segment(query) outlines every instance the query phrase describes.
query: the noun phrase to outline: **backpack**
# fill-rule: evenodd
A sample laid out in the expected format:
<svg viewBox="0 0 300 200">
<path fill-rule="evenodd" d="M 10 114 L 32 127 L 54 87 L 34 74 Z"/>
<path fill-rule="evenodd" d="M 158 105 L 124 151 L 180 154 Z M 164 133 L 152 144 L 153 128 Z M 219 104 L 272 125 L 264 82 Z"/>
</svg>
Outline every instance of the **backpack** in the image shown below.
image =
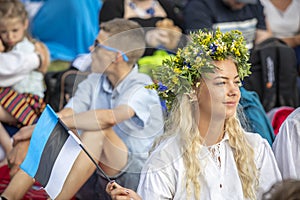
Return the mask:
<svg viewBox="0 0 300 200">
<path fill-rule="evenodd" d="M 250 57 L 250 61 L 252 65 L 251 70 L 252 74 L 244 79 L 244 86 L 247 90 L 251 90 L 257 92 L 264 108 L 266 112 L 270 111 L 273 108 L 282 106 L 286 106 L 295 107 L 299 106 L 299 102 L 297 84 L 297 75 L 298 77 L 296 55 L 294 49 L 288 46 L 282 41 L 276 38 L 269 38 L 256 46 L 253 50 Z"/>
<path fill-rule="evenodd" d="M 239 118 L 242 126 L 246 131 L 250 132 L 257 133 L 263 137 L 265 139 L 266 139 L 271 146 L 274 141 L 275 137 L 272 125 L 262 105 L 256 92 L 252 91 L 248 91 L 244 88 L 242 87 L 240 88 L 241 94 L 241 98 L 239 104 L 238 114 L 238 118 Z"/>
<path fill-rule="evenodd" d="M 90 72 L 82 72 L 75 68 L 71 67 L 68 69 L 63 71 L 53 72 L 47 72 L 45 76 L 45 78 L 46 90 L 44 99 L 46 103 L 50 105 L 53 109 L 56 112 L 60 111 L 66 104 L 73 95 L 77 88 L 78 84 L 86 78 Z"/>
</svg>

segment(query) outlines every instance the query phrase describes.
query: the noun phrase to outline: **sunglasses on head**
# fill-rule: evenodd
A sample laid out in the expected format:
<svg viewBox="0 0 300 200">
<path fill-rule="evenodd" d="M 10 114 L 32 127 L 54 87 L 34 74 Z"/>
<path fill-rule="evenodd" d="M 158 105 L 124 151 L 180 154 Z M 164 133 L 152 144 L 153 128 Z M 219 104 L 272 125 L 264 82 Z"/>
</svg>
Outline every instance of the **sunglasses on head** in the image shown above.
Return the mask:
<svg viewBox="0 0 300 200">
<path fill-rule="evenodd" d="M 97 48 L 102 48 L 108 51 L 116 52 L 117 53 L 121 53 L 122 57 L 125 62 L 129 62 L 127 61 L 129 60 L 125 53 L 119 50 L 112 47 L 106 46 L 102 44 L 100 44 L 98 40 L 95 40 L 94 45 L 95 50 Z"/>
</svg>

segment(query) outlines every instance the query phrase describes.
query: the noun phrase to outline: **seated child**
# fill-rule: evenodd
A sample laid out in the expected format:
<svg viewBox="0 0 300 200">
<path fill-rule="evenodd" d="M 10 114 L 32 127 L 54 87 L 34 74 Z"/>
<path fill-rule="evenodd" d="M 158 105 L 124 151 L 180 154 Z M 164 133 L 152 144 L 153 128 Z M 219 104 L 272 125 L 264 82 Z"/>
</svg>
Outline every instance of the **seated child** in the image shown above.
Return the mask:
<svg viewBox="0 0 300 200">
<path fill-rule="evenodd" d="M 44 64 L 42 61 L 42 54 L 39 55 L 40 61 L 39 65 L 34 65 L 25 68 L 23 67 L 18 68 L 14 65 L 7 65 L 2 62 L 0 76 L 1 76 L 0 91 L 0 144 L 6 153 L 10 151 L 12 147 L 11 141 L 2 123 L 7 123 L 16 126 L 20 126 L 32 124 L 36 122 L 39 115 L 46 105 L 43 100 L 44 94 L 44 74 L 47 70 L 49 59 Z M 35 52 L 39 48 L 48 53 L 44 45 L 40 43 L 36 44 L 27 34 L 27 30 L 29 22 L 27 13 L 23 4 L 17 0 L 8 1 L 0 0 L 1 5 L 0 10 L 0 52 L 5 56 L 7 52 L 20 52 L 26 55 Z"/>
</svg>

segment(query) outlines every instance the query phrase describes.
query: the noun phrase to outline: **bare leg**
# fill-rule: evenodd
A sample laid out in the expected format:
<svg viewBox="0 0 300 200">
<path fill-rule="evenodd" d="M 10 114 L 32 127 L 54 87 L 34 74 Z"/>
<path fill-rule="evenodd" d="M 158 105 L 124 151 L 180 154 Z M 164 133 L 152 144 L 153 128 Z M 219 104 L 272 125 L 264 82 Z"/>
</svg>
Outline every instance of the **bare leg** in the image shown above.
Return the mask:
<svg viewBox="0 0 300 200">
<path fill-rule="evenodd" d="M 110 174 L 114 172 L 119 172 L 119 170 L 116 170 L 116 167 L 122 168 L 126 165 L 128 152 L 126 146 L 118 136 L 114 133 L 112 129 L 106 129 L 105 131 L 99 132 L 87 132 L 83 133 L 82 137 L 82 141 L 93 158 L 97 161 L 105 155 L 105 162 L 110 158 L 114 160 L 109 159 L 110 162 L 106 162 L 108 166 L 113 166 L 106 169 L 110 169 Z M 74 164 L 64 184 L 62 191 L 56 199 L 71 199 L 81 187 L 88 179 L 92 175 L 96 168 L 94 164 L 86 154 L 82 151 L 79 155 Z M 116 164 L 119 163 L 118 157 L 107 157 L 111 155 L 115 156 L 116 152 L 113 151 L 117 151 L 122 153 L 122 155 L 125 155 L 125 158 L 120 158 L 121 164 Z M 122 146 L 126 148 L 122 150 L 120 148 Z M 109 137 L 104 136 L 107 134 Z"/>
<path fill-rule="evenodd" d="M 4 122 L 10 124 L 16 124 L 17 122 L 17 120 L 8 112 L 0 105 L 0 122 Z"/>
<path fill-rule="evenodd" d="M 0 122 L 0 144 L 4 149 L 6 153 L 9 153 L 11 151 L 12 147 L 12 142 L 10 137 L 8 133 Z"/>
<path fill-rule="evenodd" d="M 105 131 L 105 135 L 107 136 L 104 141 L 102 155 L 101 153 L 100 161 L 100 165 L 107 175 L 112 176 L 117 174 L 126 166 L 128 157 L 128 151 L 127 147 L 121 139 L 114 133 L 112 129 L 106 129 Z"/>
<path fill-rule="evenodd" d="M 5 153 L 5 156 L 9 155 L 8 154 L 12 149 L 12 141 L 9 135 L 1 123 L 0 124 L 0 145 L 3 149 Z M 1 163 L 0 161 L 0 166 L 4 166 L 2 165 L 7 164 L 7 160 L 5 158 Z"/>
<path fill-rule="evenodd" d="M 3 126 L 2 123 L 3 122 L 10 124 L 16 124 L 17 120 L 1 106 L 0 107 L 0 145 L 3 149 L 6 155 L 12 150 L 12 143 L 11 139 L 9 135 Z M 6 159 L 0 163 L 0 167 L 1 166 L 7 163 L 7 161 Z"/>
<path fill-rule="evenodd" d="M 5 197 L 10 200 L 18 200 L 23 198 L 23 197 L 26 193 L 32 186 L 34 183 L 34 179 L 28 175 L 22 170 L 19 170 L 10 182 L 9 185 L 2 194 L 3 197 Z"/>
</svg>

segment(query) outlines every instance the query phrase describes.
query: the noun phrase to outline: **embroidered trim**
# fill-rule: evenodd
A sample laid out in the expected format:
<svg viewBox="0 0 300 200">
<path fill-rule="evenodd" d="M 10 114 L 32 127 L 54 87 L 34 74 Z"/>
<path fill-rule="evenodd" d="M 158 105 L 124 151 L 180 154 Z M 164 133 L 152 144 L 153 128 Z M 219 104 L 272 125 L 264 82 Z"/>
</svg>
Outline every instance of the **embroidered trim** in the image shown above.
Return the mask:
<svg viewBox="0 0 300 200">
<path fill-rule="evenodd" d="M 210 153 L 211 157 L 215 163 L 218 167 L 220 170 L 221 166 L 221 156 L 220 147 L 220 143 L 213 145 L 209 147 L 208 148 L 208 149 Z"/>
</svg>

